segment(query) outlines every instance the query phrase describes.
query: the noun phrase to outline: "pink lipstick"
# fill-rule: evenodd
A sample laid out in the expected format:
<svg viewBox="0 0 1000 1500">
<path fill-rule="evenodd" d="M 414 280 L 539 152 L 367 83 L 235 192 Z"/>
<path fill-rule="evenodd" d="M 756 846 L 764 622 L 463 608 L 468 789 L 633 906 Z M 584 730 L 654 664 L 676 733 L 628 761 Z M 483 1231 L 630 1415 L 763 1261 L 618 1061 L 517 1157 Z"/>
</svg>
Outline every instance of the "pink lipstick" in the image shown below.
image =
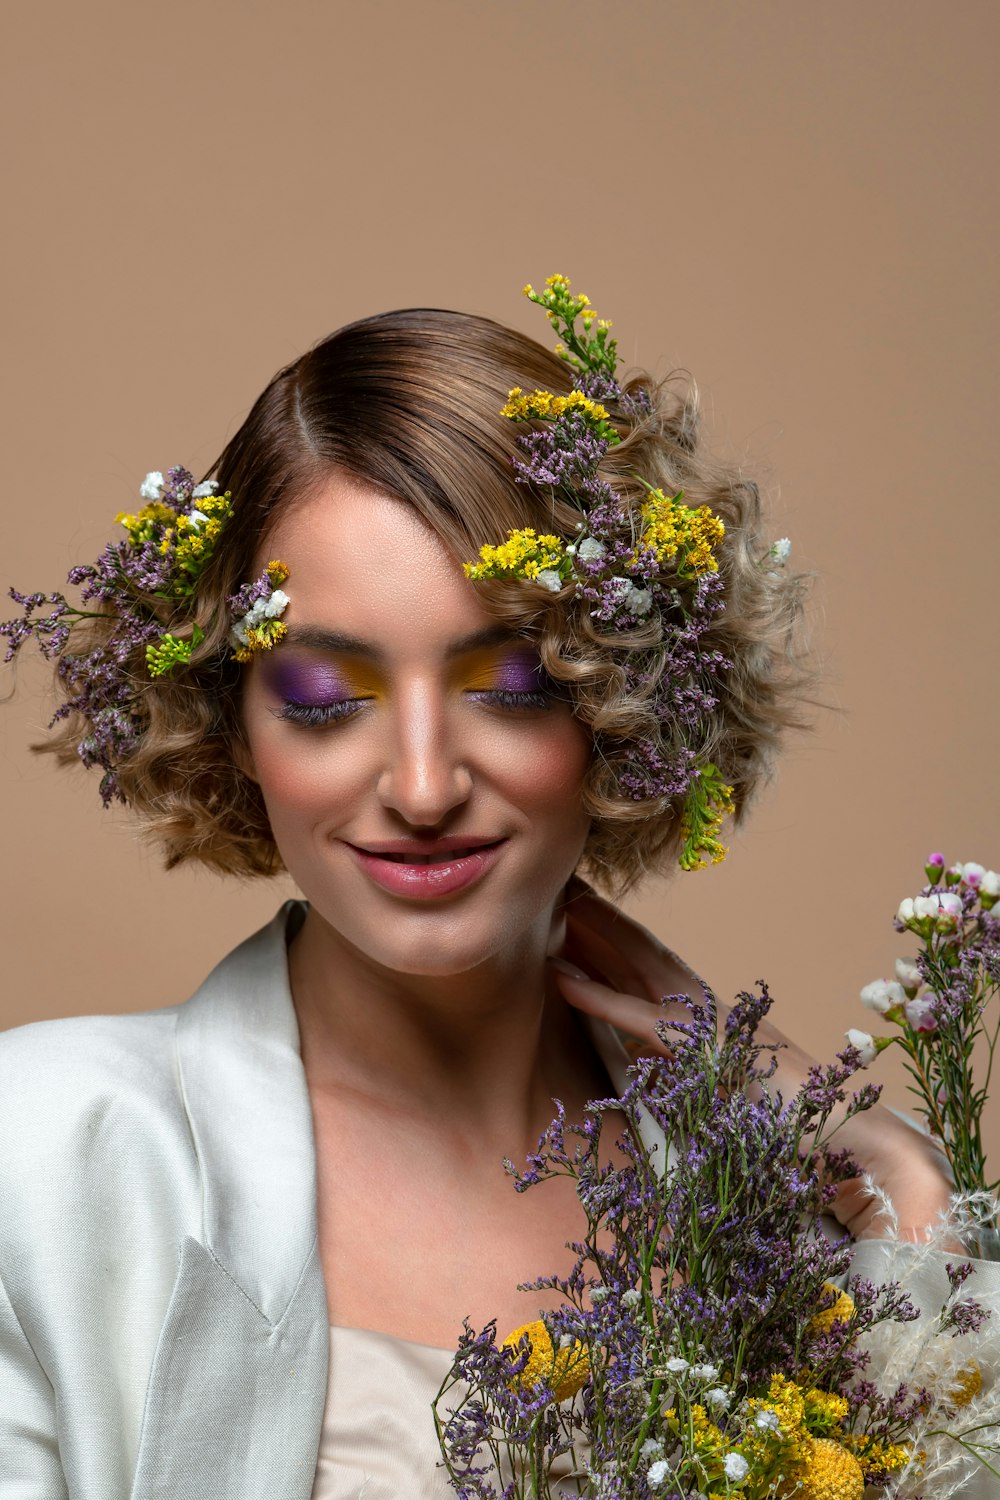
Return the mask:
<svg viewBox="0 0 1000 1500">
<path fill-rule="evenodd" d="M 469 886 L 484 876 L 496 861 L 506 840 L 461 835 L 432 840 L 416 840 L 374 841 L 364 846 L 347 844 L 361 867 L 373 882 L 390 893 L 420 900 L 429 900 L 450 895 Z"/>
</svg>

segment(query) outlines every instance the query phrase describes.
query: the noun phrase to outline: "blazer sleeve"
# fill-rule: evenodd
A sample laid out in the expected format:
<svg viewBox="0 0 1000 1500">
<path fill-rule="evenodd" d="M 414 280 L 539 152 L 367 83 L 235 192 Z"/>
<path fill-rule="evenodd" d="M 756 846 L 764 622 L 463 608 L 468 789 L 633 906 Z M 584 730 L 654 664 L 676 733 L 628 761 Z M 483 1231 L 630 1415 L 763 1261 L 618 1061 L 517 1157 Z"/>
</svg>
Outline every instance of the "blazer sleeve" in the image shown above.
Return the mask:
<svg viewBox="0 0 1000 1500">
<path fill-rule="evenodd" d="M 0 1456 L 0 1500 L 68 1500 L 68 1491 L 58 1451 L 54 1392 L 22 1328 L 6 1288 L 0 1279 Z"/>
</svg>

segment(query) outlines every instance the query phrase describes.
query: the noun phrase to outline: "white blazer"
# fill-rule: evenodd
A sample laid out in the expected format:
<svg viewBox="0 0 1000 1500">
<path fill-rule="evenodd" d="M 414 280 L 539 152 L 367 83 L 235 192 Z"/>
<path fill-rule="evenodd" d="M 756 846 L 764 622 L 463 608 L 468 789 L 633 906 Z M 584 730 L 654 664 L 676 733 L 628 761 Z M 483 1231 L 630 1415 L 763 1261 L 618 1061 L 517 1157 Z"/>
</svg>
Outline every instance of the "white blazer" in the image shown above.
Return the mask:
<svg viewBox="0 0 1000 1500">
<path fill-rule="evenodd" d="M 25 1026 L 0 1035 L 0 1500 L 310 1500 L 327 1386 L 329 1338 L 326 1297 L 317 1241 L 315 1139 L 287 971 L 286 942 L 304 918 L 304 903 L 288 902 L 271 923 L 225 958 L 188 1003 L 146 1013 L 64 1019 Z M 627 1056 L 612 1028 L 596 1025 L 592 1035 L 616 1087 L 623 1087 Z"/>
</svg>

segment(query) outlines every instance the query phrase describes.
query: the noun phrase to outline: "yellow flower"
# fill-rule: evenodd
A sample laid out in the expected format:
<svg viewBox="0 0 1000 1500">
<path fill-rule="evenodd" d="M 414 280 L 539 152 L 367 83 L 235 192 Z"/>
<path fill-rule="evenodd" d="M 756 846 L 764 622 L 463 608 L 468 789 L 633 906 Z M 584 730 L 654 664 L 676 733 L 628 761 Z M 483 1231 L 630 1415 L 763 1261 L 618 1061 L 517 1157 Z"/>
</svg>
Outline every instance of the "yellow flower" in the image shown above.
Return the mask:
<svg viewBox="0 0 1000 1500">
<path fill-rule="evenodd" d="M 177 520 L 177 514 L 171 507 L 161 502 L 153 502 L 143 507 L 137 514 L 131 515 L 123 512 L 116 515 L 116 523 L 123 525 L 129 533 L 129 538 L 133 545 L 152 539 L 155 527 L 170 526 Z"/>
<path fill-rule="evenodd" d="M 671 497 L 659 489 L 652 489 L 642 507 L 641 516 L 643 527 L 640 539 L 642 544 L 653 549 L 660 563 L 667 563 L 676 558 L 678 574 L 689 576 L 718 571 L 718 563 L 713 548 L 724 540 L 725 524 L 707 505 L 693 509 L 681 503 L 683 491 Z"/>
<path fill-rule="evenodd" d="M 522 1372 L 511 1379 L 511 1388 L 529 1389 L 543 1380 L 550 1383 L 556 1400 L 563 1401 L 575 1395 L 585 1384 L 590 1374 L 589 1356 L 585 1345 L 576 1340 L 569 1348 L 554 1350 L 548 1330 L 542 1320 L 536 1320 L 513 1331 L 504 1341 L 502 1348 L 513 1356 L 520 1340 L 527 1335 L 530 1342 L 530 1356 Z"/>
<path fill-rule="evenodd" d="M 849 1403 L 843 1396 L 814 1388 L 805 1391 L 805 1423 L 814 1436 L 825 1435 L 841 1425 L 846 1420 L 849 1410 Z"/>
<path fill-rule="evenodd" d="M 858 1459 L 839 1443 L 822 1437 L 814 1441 L 811 1452 L 799 1476 L 801 1487 L 797 1492 L 802 1500 L 862 1500 L 866 1483 L 864 1473 Z"/>
<path fill-rule="evenodd" d="M 847 1293 L 838 1289 L 832 1283 L 824 1282 L 824 1293 L 836 1295 L 832 1305 L 813 1316 L 807 1325 L 807 1332 L 813 1336 L 830 1332 L 835 1323 L 848 1323 L 855 1312 L 855 1303 Z"/>
<path fill-rule="evenodd" d="M 982 1387 L 982 1375 L 978 1363 L 973 1359 L 959 1371 L 949 1392 L 948 1399 L 951 1405 L 958 1408 L 968 1405 L 979 1393 Z"/>
<path fill-rule="evenodd" d="M 501 415 L 514 420 L 543 420 L 559 418 L 568 410 L 580 410 L 586 415 L 591 423 L 596 426 L 609 420 L 609 413 L 603 405 L 588 398 L 583 392 L 575 390 L 566 396 L 557 396 L 549 391 L 537 390 L 525 395 L 518 386 L 509 390 L 507 402 L 501 409 Z"/>
<path fill-rule="evenodd" d="M 855 1454 L 866 1478 L 872 1473 L 893 1473 L 905 1467 L 911 1456 L 909 1448 L 903 1445 L 888 1442 L 862 1434 L 848 1434 L 843 1435 L 841 1441 Z"/>
<path fill-rule="evenodd" d="M 560 538 L 549 534 L 538 536 L 531 527 L 508 531 L 507 541 L 496 545 L 487 544 L 480 548 L 478 562 L 468 562 L 463 565 L 466 576 L 475 581 L 491 578 L 513 577 L 534 578 L 543 570 L 560 571 L 565 559 L 564 547 Z"/>
</svg>

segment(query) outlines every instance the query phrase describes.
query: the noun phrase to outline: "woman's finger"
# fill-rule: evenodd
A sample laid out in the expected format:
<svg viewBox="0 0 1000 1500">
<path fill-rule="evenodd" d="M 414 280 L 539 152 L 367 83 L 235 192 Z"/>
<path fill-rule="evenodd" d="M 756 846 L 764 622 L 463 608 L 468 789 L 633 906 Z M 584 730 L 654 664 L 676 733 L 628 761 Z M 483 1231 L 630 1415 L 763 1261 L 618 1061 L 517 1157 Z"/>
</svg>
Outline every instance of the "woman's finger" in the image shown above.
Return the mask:
<svg viewBox="0 0 1000 1500">
<path fill-rule="evenodd" d="M 646 1055 L 669 1056 L 669 1050 L 657 1034 L 656 1021 L 687 1018 L 687 1012 L 680 1007 L 665 1007 L 626 993 L 575 973 L 562 960 L 552 960 L 550 965 L 563 997 L 574 1007 L 623 1031 L 640 1042 Z"/>
<path fill-rule="evenodd" d="M 698 976 L 669 949 L 643 927 L 598 898 L 588 898 L 575 902 L 566 912 L 569 944 L 589 960 L 584 966 L 594 963 L 616 987 L 657 999 L 666 994 L 685 993 L 700 1003 L 704 998 L 704 988 Z"/>
</svg>

